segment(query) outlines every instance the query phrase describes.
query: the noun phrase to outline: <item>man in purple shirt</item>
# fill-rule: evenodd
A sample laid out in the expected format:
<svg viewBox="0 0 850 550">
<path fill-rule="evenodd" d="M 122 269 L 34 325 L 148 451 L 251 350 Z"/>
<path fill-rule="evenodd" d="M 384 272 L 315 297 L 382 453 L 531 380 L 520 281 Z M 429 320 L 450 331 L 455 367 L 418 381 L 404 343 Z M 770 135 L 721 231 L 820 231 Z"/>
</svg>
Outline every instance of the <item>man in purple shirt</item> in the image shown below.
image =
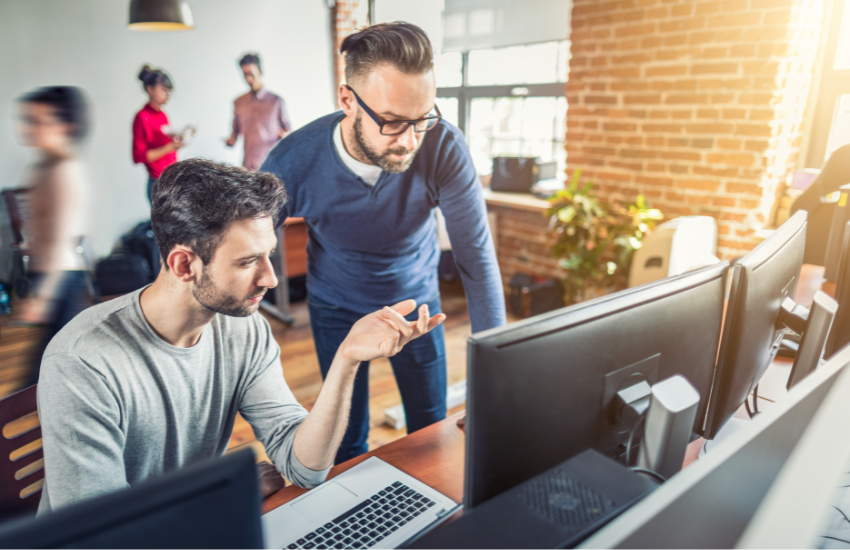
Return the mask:
<svg viewBox="0 0 850 550">
<path fill-rule="evenodd" d="M 244 148 L 243 167 L 256 171 L 276 143 L 290 132 L 291 128 L 285 102 L 283 98 L 265 89 L 262 83 L 261 61 L 257 54 L 245 54 L 239 62 L 246 82 L 250 87 L 250 91 L 234 100 L 234 116 L 232 133 L 226 144 L 230 147 L 234 146 L 240 134 L 243 136 Z"/>
</svg>

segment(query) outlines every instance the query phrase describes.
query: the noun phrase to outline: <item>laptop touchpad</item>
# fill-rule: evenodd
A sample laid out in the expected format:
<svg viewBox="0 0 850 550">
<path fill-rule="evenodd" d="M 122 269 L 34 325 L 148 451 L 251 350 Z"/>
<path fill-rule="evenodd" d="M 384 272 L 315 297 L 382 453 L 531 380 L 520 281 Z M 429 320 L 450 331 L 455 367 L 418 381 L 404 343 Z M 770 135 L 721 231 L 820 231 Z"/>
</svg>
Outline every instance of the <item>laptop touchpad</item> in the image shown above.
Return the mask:
<svg viewBox="0 0 850 550">
<path fill-rule="evenodd" d="M 311 521 L 316 521 L 336 511 L 347 503 L 356 499 L 357 495 L 335 482 L 328 482 L 318 488 L 313 490 L 310 495 L 293 504 L 292 507 Z"/>
</svg>

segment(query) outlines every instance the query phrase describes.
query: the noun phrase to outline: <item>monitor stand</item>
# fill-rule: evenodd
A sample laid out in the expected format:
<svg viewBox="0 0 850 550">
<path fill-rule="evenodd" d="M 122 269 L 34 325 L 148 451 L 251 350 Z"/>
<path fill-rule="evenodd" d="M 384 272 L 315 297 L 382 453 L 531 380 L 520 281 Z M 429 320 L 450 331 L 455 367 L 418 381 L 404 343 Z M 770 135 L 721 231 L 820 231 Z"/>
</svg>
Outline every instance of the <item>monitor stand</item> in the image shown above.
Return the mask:
<svg viewBox="0 0 850 550">
<path fill-rule="evenodd" d="M 817 291 L 810 309 L 798 305 L 788 298 L 783 301 L 776 327 L 787 327 L 801 335 L 800 344 L 796 354 L 787 385 L 788 391 L 818 367 L 832 322 L 838 306 L 837 302 L 821 291 Z M 702 458 L 706 453 L 746 425 L 749 420 L 731 417 L 712 441 L 706 441 L 701 448 L 698 457 Z"/>
<path fill-rule="evenodd" d="M 721 444 L 747 425 L 750 421 L 750 419 L 743 419 L 732 416 L 726 423 L 713 440 L 706 440 L 701 447 L 698 455 L 698 459 L 703 458 L 707 453 L 712 451 L 717 446 Z"/>
</svg>

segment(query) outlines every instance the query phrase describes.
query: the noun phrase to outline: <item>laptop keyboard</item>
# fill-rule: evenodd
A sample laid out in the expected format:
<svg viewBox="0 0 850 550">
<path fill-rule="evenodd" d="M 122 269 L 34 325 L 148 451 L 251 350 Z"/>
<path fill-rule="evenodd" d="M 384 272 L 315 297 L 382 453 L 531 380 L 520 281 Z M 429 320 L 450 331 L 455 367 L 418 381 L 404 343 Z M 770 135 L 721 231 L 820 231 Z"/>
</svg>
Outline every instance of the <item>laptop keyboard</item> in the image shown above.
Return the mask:
<svg viewBox="0 0 850 550">
<path fill-rule="evenodd" d="M 369 548 L 388 536 L 435 504 L 436 503 L 400 482 L 395 482 L 342 514 L 335 519 L 287 546 L 288 550 Z"/>
</svg>

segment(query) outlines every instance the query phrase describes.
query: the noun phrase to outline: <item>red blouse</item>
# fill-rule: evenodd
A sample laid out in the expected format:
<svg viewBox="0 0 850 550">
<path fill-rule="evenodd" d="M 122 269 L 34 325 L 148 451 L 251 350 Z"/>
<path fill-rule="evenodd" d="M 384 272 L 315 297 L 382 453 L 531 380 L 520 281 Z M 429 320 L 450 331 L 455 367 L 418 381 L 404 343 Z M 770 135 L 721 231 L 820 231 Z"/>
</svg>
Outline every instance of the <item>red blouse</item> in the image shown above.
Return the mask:
<svg viewBox="0 0 850 550">
<path fill-rule="evenodd" d="M 136 115 L 133 124 L 133 144 L 132 151 L 134 163 L 144 163 L 151 178 L 157 179 L 165 168 L 177 161 L 176 151 L 170 152 L 153 162 L 148 164 L 146 156 L 149 150 L 156 149 L 166 145 L 173 140 L 162 131 L 162 127 L 168 126 L 169 122 L 166 113 L 156 110 L 147 103 Z"/>
</svg>

